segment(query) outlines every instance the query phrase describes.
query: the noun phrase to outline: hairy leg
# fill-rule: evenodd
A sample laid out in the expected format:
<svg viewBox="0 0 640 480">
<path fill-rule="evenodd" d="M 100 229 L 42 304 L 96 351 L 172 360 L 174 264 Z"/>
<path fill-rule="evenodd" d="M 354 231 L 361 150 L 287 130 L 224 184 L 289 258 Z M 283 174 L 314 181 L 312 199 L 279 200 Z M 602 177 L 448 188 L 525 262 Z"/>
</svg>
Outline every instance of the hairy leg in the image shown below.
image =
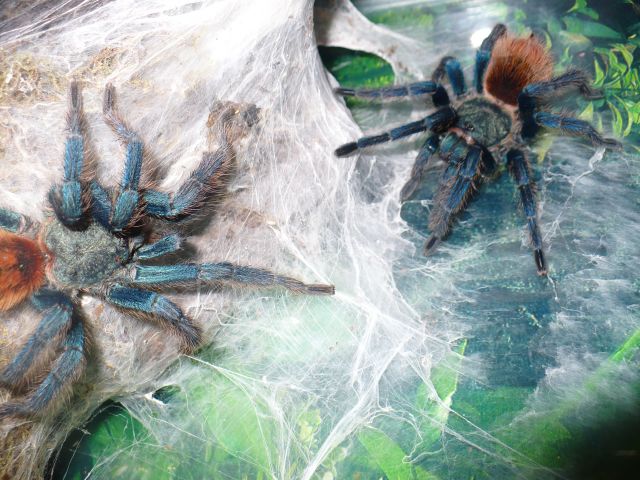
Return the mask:
<svg viewBox="0 0 640 480">
<path fill-rule="evenodd" d="M 530 177 L 530 170 L 528 161 L 526 155 L 520 150 L 512 149 L 507 154 L 507 166 L 511 175 L 516 183 L 520 193 L 521 201 L 527 220 L 527 224 L 530 242 L 534 250 L 534 255 L 537 271 L 539 275 L 543 276 L 547 274 L 547 267 L 543 252 L 542 240 L 538 224 L 535 188 L 535 183 Z"/>
<path fill-rule="evenodd" d="M 202 336 L 200 328 L 193 323 L 182 311 L 178 306 L 167 298 L 157 293 L 118 284 L 114 284 L 107 292 L 105 298 L 108 302 L 131 313 L 156 322 L 162 326 L 178 334 L 182 339 L 185 352 L 193 352 L 202 342 Z"/>
<path fill-rule="evenodd" d="M 220 193 L 226 185 L 231 166 L 229 155 L 223 148 L 215 152 L 205 152 L 199 165 L 173 195 L 155 190 L 148 190 L 143 194 L 146 205 L 146 213 L 155 217 L 171 220 L 179 220 L 189 216 L 197 211 L 207 197 Z"/>
<path fill-rule="evenodd" d="M 65 319 L 58 318 L 56 322 L 50 322 L 47 327 L 48 334 L 55 334 L 56 330 L 54 323 L 58 325 L 58 332 L 68 326 L 68 330 L 62 339 L 62 351 L 54 362 L 49 372 L 35 390 L 22 402 L 9 402 L 0 406 L 0 418 L 11 416 L 31 417 L 40 413 L 47 408 L 49 404 L 61 395 L 68 387 L 74 383 L 83 371 L 85 362 L 85 335 L 83 323 L 79 317 L 75 315 L 72 309 L 65 314 Z M 41 345 L 28 344 L 19 355 L 23 355 L 23 359 L 28 361 L 33 349 Z M 39 303 L 43 306 L 55 301 L 52 295 L 48 298 L 41 298 L 33 300 L 35 305 Z M 53 312 L 56 306 L 52 306 L 47 312 Z M 43 341 L 46 339 L 42 338 L 37 341 Z M 40 333 L 45 333 L 43 329 Z"/>
<path fill-rule="evenodd" d="M 227 262 L 216 263 L 167 265 L 159 266 L 145 266 L 139 265 L 135 267 L 134 284 L 150 287 L 157 287 L 165 285 L 187 285 L 200 283 L 223 282 L 230 282 L 243 285 L 260 286 L 279 286 L 298 293 L 317 295 L 334 295 L 335 289 L 332 285 L 314 284 L 306 284 L 296 279 L 280 275 L 264 269 L 237 265 Z"/>
<path fill-rule="evenodd" d="M 447 92 L 441 84 L 435 81 L 422 81 L 409 84 L 373 89 L 363 89 L 339 88 L 335 89 L 336 93 L 343 96 L 351 96 L 371 100 L 379 100 L 400 99 L 425 95 L 431 95 L 433 102 L 436 107 L 449 105 L 450 101 Z"/>
<path fill-rule="evenodd" d="M 126 125 L 116 110 L 115 105 L 115 90 L 112 84 L 108 84 L 105 89 L 103 105 L 103 113 L 106 122 L 125 145 L 126 153 L 125 167 L 120 185 L 120 189 L 115 199 L 109 224 L 114 232 L 121 232 L 131 223 L 139 203 L 139 194 L 138 190 L 142 172 L 143 152 L 143 144 L 139 136 Z"/>
<path fill-rule="evenodd" d="M 445 56 L 441 60 L 438 66 L 431 77 L 434 82 L 440 82 L 444 76 L 446 74 L 457 97 L 458 97 L 466 93 L 466 88 L 464 75 L 460 63 L 456 58 L 449 56 Z"/>
<path fill-rule="evenodd" d="M 440 180 L 438 190 L 434 199 L 434 205 L 429 218 L 429 227 L 432 233 L 425 245 L 424 255 L 430 255 L 448 234 L 454 216 L 465 208 L 475 189 L 475 185 L 479 182 L 481 173 L 483 150 L 481 146 L 467 144 L 463 138 L 451 133 L 443 140 L 440 151 L 440 156 L 449 161 Z"/>
<path fill-rule="evenodd" d="M 499 38 L 506 34 L 507 28 L 502 24 L 497 24 L 493 29 L 490 34 L 482 43 L 476 54 L 476 60 L 474 74 L 474 84 L 477 92 L 482 94 L 483 88 L 484 74 L 491 58 L 491 54 L 495 43 Z"/>
<path fill-rule="evenodd" d="M 28 230 L 35 222 L 25 216 L 11 210 L 0 208 L 0 229 L 19 234 Z"/>
<path fill-rule="evenodd" d="M 564 115 L 545 112 L 538 112 L 534 114 L 534 121 L 539 125 L 547 128 L 558 129 L 562 134 L 583 137 L 589 139 L 594 146 L 601 146 L 613 149 L 621 149 L 622 145 L 616 140 L 602 137 L 598 131 L 592 126 L 588 122 Z"/>
<path fill-rule="evenodd" d="M 437 135 L 431 135 L 425 142 L 420 149 L 413 166 L 409 179 L 402 188 L 400 195 L 401 202 L 404 202 L 410 199 L 419 186 L 425 173 L 429 163 L 429 161 L 438 149 L 439 139 Z"/>
<path fill-rule="evenodd" d="M 347 156 L 360 149 L 379 144 L 397 140 L 408 136 L 428 130 L 438 133 L 443 131 L 455 122 L 457 118 L 455 111 L 450 107 L 443 107 L 432 114 L 418 121 L 413 122 L 400 126 L 389 131 L 378 135 L 362 137 L 356 141 L 345 144 L 336 149 L 335 154 L 339 157 Z"/>
<path fill-rule="evenodd" d="M 49 192 L 49 200 L 56 215 L 62 224 L 71 228 L 78 226 L 83 219 L 84 210 L 83 199 L 83 187 L 80 180 L 84 164 L 84 148 L 83 127 L 84 119 L 82 109 L 82 99 L 79 85 L 72 80 L 69 90 L 69 109 L 67 117 L 67 125 L 68 133 L 65 145 L 64 162 L 64 175 L 62 185 L 53 186 Z"/>
</svg>

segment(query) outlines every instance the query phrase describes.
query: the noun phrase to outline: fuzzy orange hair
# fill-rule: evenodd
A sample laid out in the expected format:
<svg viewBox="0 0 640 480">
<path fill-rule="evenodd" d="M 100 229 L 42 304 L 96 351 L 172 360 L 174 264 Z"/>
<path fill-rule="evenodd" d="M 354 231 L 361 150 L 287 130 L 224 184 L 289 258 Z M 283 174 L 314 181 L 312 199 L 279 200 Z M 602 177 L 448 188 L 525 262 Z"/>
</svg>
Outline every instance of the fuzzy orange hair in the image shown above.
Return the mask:
<svg viewBox="0 0 640 480">
<path fill-rule="evenodd" d="M 45 278 L 45 260 L 43 254 L 35 241 L 4 231 L 0 229 L 0 311 L 6 311 L 22 301 L 43 285 Z"/>
<path fill-rule="evenodd" d="M 524 87 L 530 83 L 548 80 L 552 77 L 553 67 L 553 60 L 551 56 L 545 49 L 538 39 L 531 35 L 525 38 L 517 38 L 508 34 L 498 39 L 494 46 L 484 82 L 484 90 L 494 97 L 510 105 L 517 106 L 517 97 Z"/>
</svg>

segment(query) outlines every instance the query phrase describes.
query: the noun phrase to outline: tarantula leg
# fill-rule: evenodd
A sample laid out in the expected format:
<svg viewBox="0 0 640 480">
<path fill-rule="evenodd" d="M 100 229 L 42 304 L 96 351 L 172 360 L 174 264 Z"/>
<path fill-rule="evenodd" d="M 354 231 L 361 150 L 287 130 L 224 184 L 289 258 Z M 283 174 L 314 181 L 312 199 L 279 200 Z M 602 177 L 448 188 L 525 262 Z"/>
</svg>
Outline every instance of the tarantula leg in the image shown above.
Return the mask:
<svg viewBox="0 0 640 480">
<path fill-rule="evenodd" d="M 420 96 L 428 94 L 432 96 L 433 103 L 437 107 L 449 105 L 450 101 L 447 92 L 441 84 L 435 81 L 423 81 L 419 82 L 404 85 L 400 85 L 375 89 L 355 89 L 338 87 L 334 91 L 338 94 L 344 96 L 351 96 L 371 100 L 403 99 L 401 98 Z"/>
<path fill-rule="evenodd" d="M 437 135 L 431 135 L 425 142 L 420 149 L 413 166 L 409 179 L 402 188 L 400 195 L 401 202 L 404 202 L 410 199 L 419 186 L 426 171 L 429 161 L 438 148 L 439 143 L 439 139 Z"/>
<path fill-rule="evenodd" d="M 53 186 L 49 192 L 49 200 L 56 216 L 62 224 L 70 228 L 77 227 L 83 219 L 84 214 L 83 195 L 83 188 L 80 181 L 84 164 L 84 147 L 83 128 L 84 120 L 82 108 L 82 99 L 79 86 L 76 82 L 72 80 L 69 90 L 69 109 L 67 117 L 67 127 L 69 131 L 65 145 L 64 162 L 64 175 L 62 185 Z"/>
<path fill-rule="evenodd" d="M 252 267 L 235 265 L 227 262 L 220 263 L 186 264 L 154 266 L 136 266 L 135 271 L 134 284 L 155 287 L 165 285 L 188 284 L 203 282 L 230 282 L 244 285 L 267 286 L 280 286 L 297 293 L 321 295 L 332 295 L 336 292 L 334 286 L 321 284 L 306 284 L 294 278 L 279 275 L 267 270 Z"/>
<path fill-rule="evenodd" d="M 162 238 L 154 243 L 145 245 L 136 250 L 134 257 L 137 260 L 147 260 L 160 257 L 178 251 L 181 245 L 181 238 L 177 235 L 173 234 Z"/>
<path fill-rule="evenodd" d="M 73 305 L 68 297 L 58 292 L 44 289 L 32 295 L 32 303 L 40 310 L 44 312 L 44 316 L 34 332 L 17 355 L 5 368 L 0 374 L 0 385 L 13 390 L 17 389 L 26 382 L 26 376 L 28 371 L 34 363 L 39 354 L 43 353 L 48 347 L 55 347 L 70 327 L 73 313 Z"/>
<path fill-rule="evenodd" d="M 103 107 L 103 112 L 106 123 L 110 126 L 119 138 L 125 144 L 126 154 L 125 166 L 119 192 L 114 202 L 110 222 L 111 229 L 115 232 L 121 232 L 129 225 L 134 215 L 139 202 L 139 194 L 138 190 L 141 176 L 143 157 L 143 144 L 136 132 L 132 131 L 124 122 L 115 109 L 115 88 L 109 83 L 105 88 Z"/>
<path fill-rule="evenodd" d="M 0 208 L 0 229 L 15 233 L 22 233 L 28 230 L 33 224 L 38 224 L 28 217 L 8 209 Z"/>
<path fill-rule="evenodd" d="M 466 88 L 464 75 L 460 63 L 456 58 L 449 56 L 445 56 L 441 60 L 438 66 L 431 77 L 434 82 L 440 82 L 445 74 L 446 74 L 457 97 L 458 97 L 466 93 Z"/>
<path fill-rule="evenodd" d="M 78 378 L 83 370 L 85 361 L 85 336 L 83 322 L 69 311 L 69 319 L 65 321 L 71 325 L 62 342 L 62 352 L 55 361 L 49 373 L 30 396 L 23 403 L 7 403 L 0 406 L 0 418 L 11 416 L 18 416 L 27 417 L 35 415 L 43 410 L 68 386 Z M 44 335 L 41 341 L 46 341 Z"/>
<path fill-rule="evenodd" d="M 524 212 L 527 218 L 527 224 L 530 242 L 534 250 L 534 256 L 538 274 L 545 277 L 547 270 L 540 231 L 538 226 L 536 200 L 535 187 L 535 183 L 530 177 L 530 171 L 528 161 L 524 153 L 519 150 L 512 149 L 507 154 L 507 166 L 518 187 Z"/>
<path fill-rule="evenodd" d="M 223 148 L 215 152 L 204 152 L 202 160 L 199 165 L 173 195 L 155 190 L 148 190 L 143 194 L 146 205 L 146 213 L 152 216 L 172 220 L 180 220 L 196 212 L 206 197 L 220 193 L 226 184 L 226 180 L 231 167 L 230 157 Z"/>
<path fill-rule="evenodd" d="M 418 121 L 413 122 L 400 126 L 389 131 L 378 135 L 363 137 L 354 142 L 347 143 L 335 150 L 336 156 L 341 157 L 347 156 L 358 150 L 374 145 L 395 140 L 428 130 L 438 133 L 443 131 L 455 122 L 457 115 L 455 111 L 450 107 L 443 107 L 432 114 Z"/>
<path fill-rule="evenodd" d="M 480 171 L 482 163 L 483 148 L 477 145 L 469 145 L 461 138 L 454 134 L 450 134 L 443 140 L 441 148 L 441 156 L 449 158 L 448 165 L 443 173 L 434 201 L 434 206 L 429 219 L 429 227 L 432 233 L 425 245 L 424 255 L 430 255 L 448 234 L 453 216 L 463 210 L 474 191 L 475 185 L 480 180 Z"/>
<path fill-rule="evenodd" d="M 476 60 L 474 72 L 474 81 L 475 87 L 478 93 L 483 93 L 483 87 L 484 75 L 490 60 L 493 48 L 497 40 L 501 37 L 506 34 L 507 30 L 506 26 L 502 24 L 497 24 L 486 39 L 482 43 L 476 54 Z"/>
<path fill-rule="evenodd" d="M 560 130 L 560 132 L 566 135 L 576 136 L 588 138 L 595 147 L 601 146 L 612 149 L 622 149 L 622 144 L 614 139 L 602 137 L 596 129 L 585 121 L 563 115 L 544 112 L 538 112 L 534 114 L 534 120 L 536 124 L 541 126 Z"/>
<path fill-rule="evenodd" d="M 111 201 L 111 193 L 96 181 L 94 179 L 90 184 L 90 190 L 92 197 L 92 212 L 93 218 L 107 230 L 111 230 L 111 226 L 110 222 L 113 208 Z"/>
<path fill-rule="evenodd" d="M 169 328 L 181 337 L 185 352 L 193 352 L 202 342 L 202 336 L 200 328 L 187 317 L 178 306 L 167 298 L 157 293 L 115 284 L 106 293 L 106 300 L 116 306 L 130 311 L 148 319 L 154 320 Z"/>
</svg>

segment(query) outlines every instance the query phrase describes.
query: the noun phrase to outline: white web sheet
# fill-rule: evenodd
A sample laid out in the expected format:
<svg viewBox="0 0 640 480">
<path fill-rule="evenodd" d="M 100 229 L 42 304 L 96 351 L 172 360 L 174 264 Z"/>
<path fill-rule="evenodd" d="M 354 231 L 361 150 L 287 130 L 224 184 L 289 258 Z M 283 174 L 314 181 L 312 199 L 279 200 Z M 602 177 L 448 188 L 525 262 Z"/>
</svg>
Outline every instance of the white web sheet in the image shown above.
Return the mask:
<svg viewBox="0 0 640 480">
<path fill-rule="evenodd" d="M 151 157 L 165 176 L 162 187 L 175 190 L 197 164 L 206 145 L 206 118 L 215 98 L 255 104 L 260 108 L 260 124 L 237 152 L 238 170 L 227 197 L 203 232 L 189 239 L 198 260 L 228 261 L 264 267 L 309 281 L 336 284 L 336 297 L 309 298 L 271 290 L 207 289 L 171 296 L 204 328 L 214 345 L 200 356 L 178 359 L 176 340 L 157 328 L 131 319 L 89 297 L 83 303 L 94 340 L 90 367 L 66 412 L 36 423 L 4 422 L 0 435 L 15 454 L 15 478 L 25 479 L 40 475 L 50 452 L 103 401 L 115 397 L 151 432 L 132 447 L 96 461 L 89 478 L 112 478 L 115 472 L 153 472 L 149 451 L 169 451 L 182 461 L 182 468 L 232 478 L 243 470 L 273 478 L 332 478 L 354 434 L 383 417 L 415 433 L 425 421 L 439 423 L 407 399 L 417 384 L 425 383 L 428 396 L 446 412 L 449 404 L 436 398 L 429 373 L 446 358 L 455 370 L 462 368 L 450 348 L 473 325 L 492 322 L 486 307 L 474 316 L 458 311 L 456 305 L 477 302 L 483 288 L 472 282 L 483 265 L 486 250 L 507 244 L 495 261 L 511 261 L 510 269 L 529 262 L 528 275 L 535 271 L 528 250 L 521 247 L 522 219 L 517 213 L 492 238 L 475 233 L 466 246 L 442 246 L 446 254 L 428 263 L 414 251 L 421 243 L 401 219 L 398 195 L 416 151 L 392 146 L 359 162 L 333 157 L 335 147 L 362 135 L 344 105 L 331 91 L 332 84 L 319 58 L 314 33 L 312 0 L 232 0 L 195 2 L 191 0 L 118 0 L 111 2 L 42 2 L 31 9 L 16 4 L 23 16 L 14 17 L 0 37 L 4 81 L 0 93 L 0 204 L 42 220 L 47 189 L 61 177 L 68 79 L 81 78 L 91 141 L 96 151 L 98 175 L 110 186 L 118 182 L 124 154 L 101 117 L 102 88 L 109 81 L 116 86 L 121 113 L 142 136 Z M 371 27 L 344 3 L 337 17 L 356 27 L 348 35 L 336 36 L 340 21 L 322 35 L 325 43 L 386 54 L 398 74 L 428 74 L 439 60 L 438 38 L 410 40 Z M 551 257 L 557 252 L 555 239 L 575 234 L 565 218 L 585 217 L 583 202 L 591 201 L 593 176 L 581 176 L 588 164 L 578 154 L 593 155 L 587 147 L 579 153 L 564 151 L 567 164 L 545 172 L 545 183 L 573 184 L 570 196 L 549 197 L 543 185 L 544 227 Z M 0 365 L 7 362 L 38 321 L 31 309 L 25 308 L 0 316 Z M 573 286 L 581 283 L 580 272 L 556 293 L 568 313 L 557 316 L 546 342 L 563 347 L 562 335 L 579 328 L 580 319 L 570 307 Z M 440 27 L 454 47 L 450 54 L 471 57 L 466 9 L 451 19 L 459 28 Z M 375 129 L 405 120 L 407 111 L 360 109 L 356 119 L 366 128 Z M 531 466 L 524 453 L 507 454 L 489 434 L 478 430 L 476 437 L 461 439 L 482 450 Z M 161 402 L 151 395 L 166 385 L 180 388 L 180 400 L 174 404 Z M 483 359 L 480 354 L 464 365 L 466 374 L 483 379 Z M 597 292 L 612 305 L 609 280 L 599 279 Z M 207 453 L 210 449 L 224 451 L 238 471 Z M 396 53 L 384 47 L 392 37 L 405 46 Z M 624 172 L 622 167 L 605 173 L 614 185 Z M 579 351 L 566 362 L 575 367 L 585 358 Z M 408 53 L 422 44 L 425 52 L 414 58 Z M 255 438 L 248 450 L 237 436 Z M 410 456 L 421 457 L 419 437 Z M 485 12 L 489 27 L 495 20 L 491 10 Z M 557 369 L 570 371 L 560 360 Z M 249 411 L 257 420 L 245 421 Z M 598 155 L 591 163 L 598 170 Z"/>
</svg>

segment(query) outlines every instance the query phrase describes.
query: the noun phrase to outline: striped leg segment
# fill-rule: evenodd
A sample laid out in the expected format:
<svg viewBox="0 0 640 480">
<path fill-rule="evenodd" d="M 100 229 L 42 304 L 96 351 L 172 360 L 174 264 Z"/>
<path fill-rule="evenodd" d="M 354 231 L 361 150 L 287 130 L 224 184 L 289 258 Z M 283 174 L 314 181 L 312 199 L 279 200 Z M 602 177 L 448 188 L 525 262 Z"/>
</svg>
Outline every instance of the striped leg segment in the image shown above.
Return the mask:
<svg viewBox="0 0 640 480">
<path fill-rule="evenodd" d="M 457 97 L 458 97 L 466 93 L 466 87 L 464 75 L 460 63 L 456 58 L 449 56 L 445 56 L 441 60 L 438 66 L 434 72 L 432 78 L 433 82 L 440 82 L 446 73 L 446 75 Z"/>
<path fill-rule="evenodd" d="M 419 151 L 411 171 L 410 178 L 402 188 L 400 195 L 401 202 L 404 202 L 410 199 L 421 184 L 425 172 L 432 157 L 437 151 L 439 143 L 439 139 L 437 135 L 431 135 L 425 142 Z"/>
<path fill-rule="evenodd" d="M 61 352 L 54 362 L 49 372 L 35 390 L 22 403 L 7 403 L 0 406 L 0 418 L 11 416 L 31 417 L 45 410 L 49 404 L 66 391 L 70 385 L 74 383 L 83 371 L 85 363 L 85 337 L 84 326 L 79 316 L 75 314 L 73 305 L 70 299 L 59 292 L 49 291 L 41 291 L 34 295 L 33 304 L 45 311 L 44 318 L 27 343 L 13 361 L 2 373 L 2 383 L 12 388 L 20 386 L 26 373 L 33 364 L 38 355 L 48 345 L 61 345 Z"/>
<path fill-rule="evenodd" d="M 335 93 L 344 96 L 350 96 L 370 100 L 390 100 L 421 96 L 426 95 L 431 95 L 434 105 L 437 107 L 448 105 L 450 102 L 447 92 L 441 84 L 435 81 L 422 81 L 405 85 L 400 85 L 375 89 L 363 89 L 339 88 L 335 89 Z"/>
<path fill-rule="evenodd" d="M 126 152 L 125 157 L 125 167 L 120 185 L 120 189 L 113 204 L 110 220 L 111 229 L 115 232 L 120 232 L 128 226 L 133 218 L 139 202 L 139 185 L 141 176 L 143 157 L 143 144 L 139 136 L 126 125 L 116 110 L 115 105 L 115 88 L 109 83 L 105 89 L 103 105 L 103 113 L 106 122 L 124 144 Z"/>
<path fill-rule="evenodd" d="M 333 285 L 313 284 L 306 284 L 294 278 L 279 275 L 268 270 L 245 266 L 241 266 L 226 262 L 217 263 L 165 265 L 159 266 L 137 266 L 135 270 L 134 284 L 149 287 L 156 287 L 165 285 L 182 285 L 217 282 L 230 282 L 245 285 L 268 287 L 279 286 L 294 292 L 315 295 L 333 295 L 335 291 Z"/>
<path fill-rule="evenodd" d="M 534 255 L 537 271 L 539 275 L 544 276 L 547 274 L 547 268 L 543 252 L 542 240 L 538 224 L 535 188 L 535 183 L 530 177 L 530 171 L 528 161 L 524 153 L 519 150 L 512 149 L 507 154 L 507 166 L 511 175 L 516 183 L 520 193 L 521 201 L 527 221 L 530 242 L 534 251 Z"/>
<path fill-rule="evenodd" d="M 464 209 L 475 190 L 476 185 L 480 180 L 483 162 L 483 154 L 484 150 L 481 146 L 467 144 L 464 139 L 450 132 L 443 140 L 440 149 L 440 156 L 448 162 L 440 180 L 438 190 L 434 199 L 434 205 L 429 220 L 429 228 L 432 233 L 425 245 L 424 255 L 431 255 L 449 232 L 453 217 Z"/>
<path fill-rule="evenodd" d="M 72 80 L 69 91 L 69 108 L 67 119 L 68 134 L 65 145 L 64 160 L 64 175 L 62 185 L 53 186 L 49 192 L 49 201 L 57 217 L 61 223 L 70 228 L 77 227 L 83 219 L 84 210 L 83 199 L 83 187 L 80 180 L 84 164 L 84 141 L 82 132 L 84 120 L 82 109 L 82 99 L 79 85 Z"/>
<path fill-rule="evenodd" d="M 477 93 L 483 93 L 483 84 L 485 72 L 490 61 L 493 48 L 497 40 L 501 37 L 506 34 L 507 30 L 506 26 L 502 24 L 497 24 L 486 39 L 482 43 L 476 54 L 476 60 L 474 74 L 474 83 Z"/>
<path fill-rule="evenodd" d="M 224 148 L 214 152 L 204 152 L 203 157 L 199 165 L 173 195 L 155 190 L 148 190 L 143 194 L 146 205 L 146 212 L 152 216 L 175 221 L 182 219 L 197 211 L 199 206 L 205 201 L 207 197 L 221 193 L 226 185 L 226 180 L 231 168 L 230 157 Z"/>
<path fill-rule="evenodd" d="M 182 311 L 178 306 L 167 298 L 157 293 L 117 284 L 108 289 L 105 299 L 116 306 L 148 319 L 158 322 L 162 326 L 178 334 L 182 339 L 185 352 L 193 352 L 202 342 L 202 336 L 200 328 L 193 323 Z"/>
<path fill-rule="evenodd" d="M 602 137 L 598 131 L 592 126 L 588 122 L 567 116 L 563 115 L 546 112 L 536 112 L 533 117 L 536 124 L 548 128 L 557 129 L 562 133 L 566 135 L 577 136 L 589 139 L 594 146 L 601 146 L 613 149 L 621 149 L 622 145 L 616 140 Z"/>
<path fill-rule="evenodd" d="M 347 156 L 361 149 L 371 146 L 396 140 L 418 133 L 428 130 L 437 133 L 441 132 L 445 130 L 457 120 L 457 113 L 450 107 L 443 107 L 432 114 L 420 120 L 406 124 L 379 135 L 363 137 L 354 142 L 347 143 L 339 147 L 335 152 L 336 156 L 341 157 Z"/>
</svg>

